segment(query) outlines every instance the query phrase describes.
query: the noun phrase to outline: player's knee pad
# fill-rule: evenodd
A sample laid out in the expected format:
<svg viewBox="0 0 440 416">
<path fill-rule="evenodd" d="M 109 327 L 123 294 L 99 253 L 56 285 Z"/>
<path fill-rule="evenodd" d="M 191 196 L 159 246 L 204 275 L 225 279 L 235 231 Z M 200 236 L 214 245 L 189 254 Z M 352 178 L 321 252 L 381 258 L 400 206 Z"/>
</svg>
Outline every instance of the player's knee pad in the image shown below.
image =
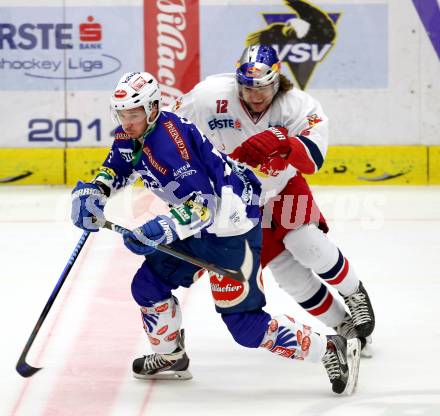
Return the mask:
<svg viewBox="0 0 440 416">
<path fill-rule="evenodd" d="M 267 322 L 271 319 L 270 315 L 260 309 L 259 311 L 245 312 L 230 314 L 222 314 L 222 318 L 235 341 L 242 346 L 250 348 L 258 348 L 261 344 L 262 339 L 267 328 Z"/>
<path fill-rule="evenodd" d="M 326 348 L 326 339 L 325 335 L 320 335 L 312 331 L 310 327 L 296 322 L 294 319 L 286 315 L 274 316 L 269 323 L 260 346 L 280 356 L 293 359 L 307 360 L 313 362 L 317 362 L 321 360 Z"/>
<path fill-rule="evenodd" d="M 149 306 L 161 300 L 171 298 L 171 287 L 152 274 L 149 269 L 149 268 L 142 265 L 135 274 L 131 286 L 132 296 L 139 306 Z"/>
<path fill-rule="evenodd" d="M 290 231 L 283 240 L 286 247 L 301 264 L 312 269 L 322 279 L 329 284 L 335 287 L 341 294 L 346 295 L 353 293 L 359 285 L 359 281 L 354 270 L 335 244 L 319 229 L 315 225 L 309 224 L 295 230 Z"/>
<path fill-rule="evenodd" d="M 177 298 L 173 297 L 156 303 L 150 306 L 141 307 L 142 320 L 144 328 L 147 334 L 152 347 L 153 351 L 159 353 L 171 353 L 177 346 L 177 340 L 182 320 L 181 310 Z"/>
<path fill-rule="evenodd" d="M 298 229 L 290 231 L 285 237 L 283 241 L 286 247 L 296 260 L 300 262 L 304 266 L 311 269 L 318 274 L 327 271 L 337 262 L 339 251 L 335 244 L 314 224 L 306 224 Z"/>
<path fill-rule="evenodd" d="M 279 285 L 283 289 L 294 298 L 297 302 L 301 302 L 307 299 L 319 290 L 321 282 L 314 274 L 310 268 L 305 267 L 300 263 L 294 259 L 292 255 L 288 250 L 285 250 L 269 263 L 268 266 L 275 280 Z"/>
</svg>

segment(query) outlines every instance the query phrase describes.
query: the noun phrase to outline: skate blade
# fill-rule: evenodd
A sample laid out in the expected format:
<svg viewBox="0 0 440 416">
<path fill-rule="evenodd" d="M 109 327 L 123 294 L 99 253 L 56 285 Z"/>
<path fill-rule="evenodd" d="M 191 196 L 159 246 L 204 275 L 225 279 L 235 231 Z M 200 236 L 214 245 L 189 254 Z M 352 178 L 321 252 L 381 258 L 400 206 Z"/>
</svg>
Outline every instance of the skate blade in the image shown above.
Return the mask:
<svg viewBox="0 0 440 416">
<path fill-rule="evenodd" d="M 349 375 L 346 387 L 343 393 L 345 395 L 349 395 L 353 394 L 356 389 L 357 385 L 359 369 L 361 344 L 360 339 L 354 338 L 347 341 L 347 359 L 349 370 Z"/>
<path fill-rule="evenodd" d="M 365 358 L 369 359 L 373 357 L 374 353 L 374 350 L 371 345 L 372 344 L 372 340 L 371 336 L 370 336 L 366 338 L 367 342 L 364 347 L 361 351 L 361 358 Z"/>
<path fill-rule="evenodd" d="M 183 370 L 185 371 L 176 371 L 163 373 L 149 374 L 144 374 L 146 375 L 141 374 L 133 373 L 133 376 L 138 379 L 147 380 L 188 380 L 193 378 L 192 374 L 187 370 Z"/>
</svg>

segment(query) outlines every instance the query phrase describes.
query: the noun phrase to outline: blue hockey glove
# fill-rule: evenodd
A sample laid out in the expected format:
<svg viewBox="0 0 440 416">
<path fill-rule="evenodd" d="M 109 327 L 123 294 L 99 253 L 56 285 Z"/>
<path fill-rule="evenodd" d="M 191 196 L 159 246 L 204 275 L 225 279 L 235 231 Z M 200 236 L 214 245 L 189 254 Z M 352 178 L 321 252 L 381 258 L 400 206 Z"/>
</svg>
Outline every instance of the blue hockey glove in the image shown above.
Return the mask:
<svg viewBox="0 0 440 416">
<path fill-rule="evenodd" d="M 175 228 L 174 224 L 170 218 L 164 215 L 159 215 L 142 226 L 137 228 L 131 232 L 123 234 L 124 243 L 128 249 L 132 251 L 133 253 L 146 256 L 154 252 L 156 248 L 159 244 L 168 244 L 179 238 L 174 229 Z"/>
<path fill-rule="evenodd" d="M 94 232 L 99 231 L 100 226 L 104 225 L 105 219 L 103 211 L 107 198 L 103 193 L 99 186 L 93 183 L 85 183 L 79 180 L 72 192 L 72 207 L 71 218 L 73 223 L 78 227 L 84 230 Z"/>
</svg>

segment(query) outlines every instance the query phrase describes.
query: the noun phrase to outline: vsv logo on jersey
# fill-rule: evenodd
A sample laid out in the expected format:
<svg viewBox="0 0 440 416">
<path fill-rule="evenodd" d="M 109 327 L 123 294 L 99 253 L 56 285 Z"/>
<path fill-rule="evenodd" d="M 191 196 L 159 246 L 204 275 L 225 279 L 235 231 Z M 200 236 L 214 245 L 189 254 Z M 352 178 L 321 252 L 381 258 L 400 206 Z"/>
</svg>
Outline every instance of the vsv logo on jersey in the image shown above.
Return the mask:
<svg viewBox="0 0 440 416">
<path fill-rule="evenodd" d="M 130 162 L 135 159 L 134 158 L 132 149 L 128 149 L 120 148 L 118 149 L 122 158 L 127 162 Z"/>
<path fill-rule="evenodd" d="M 78 23 L 55 22 L 49 18 L 45 21 L 31 23 L 25 18 L 24 22 L 18 23 L 0 22 L 0 48 L 2 55 L 0 62 L 0 70 L 10 71 L 15 73 L 20 72 L 25 76 L 38 78 L 55 79 L 71 79 L 92 78 L 109 74 L 118 71 L 121 67 L 120 60 L 108 54 L 95 52 L 102 49 L 102 25 L 96 21 L 94 16 L 88 15 L 86 20 Z M 58 51 L 71 50 L 64 61 Z"/>
<path fill-rule="evenodd" d="M 297 11 L 292 4 L 288 4 L 292 9 L 293 13 L 262 13 L 268 27 L 262 30 L 249 34 L 246 40 L 247 45 L 260 43 L 272 45 L 278 54 L 280 61 L 285 62 L 290 69 L 299 87 L 304 91 L 317 64 L 322 62 L 334 45 L 336 37 L 336 25 L 341 13 L 327 13 L 309 2 L 301 1 Z"/>
</svg>

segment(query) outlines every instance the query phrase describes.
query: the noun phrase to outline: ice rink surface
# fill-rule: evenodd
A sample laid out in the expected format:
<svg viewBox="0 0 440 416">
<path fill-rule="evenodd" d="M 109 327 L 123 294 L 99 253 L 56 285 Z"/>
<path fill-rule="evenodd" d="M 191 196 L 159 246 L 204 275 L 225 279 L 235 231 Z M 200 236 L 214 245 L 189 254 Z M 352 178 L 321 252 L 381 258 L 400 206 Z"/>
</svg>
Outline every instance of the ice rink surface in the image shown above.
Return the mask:
<svg viewBox="0 0 440 416">
<path fill-rule="evenodd" d="M 0 300 L 0 415 L 82 415 L 137 415 L 318 416 L 440 416 L 440 187 L 328 187 L 315 189 L 315 196 L 331 227 L 329 236 L 337 243 L 356 271 L 368 290 L 376 312 L 376 329 L 373 342 L 374 359 L 362 359 L 357 392 L 352 397 L 340 397 L 333 394 L 323 366 L 280 358 L 262 350 L 249 350 L 235 344 L 213 307 L 207 278 L 177 293 L 182 305 L 187 350 L 190 357 L 193 380 L 152 382 L 135 380 L 131 374 L 132 359 L 150 351 L 142 328 L 139 311 L 130 294 L 131 278 L 143 259 L 126 250 L 119 235 L 105 229 L 91 236 L 70 274 L 28 356 L 28 363 L 45 368 L 29 379 L 23 379 L 15 371 L 15 364 L 69 257 L 82 233 L 70 223 L 70 189 L 62 187 L 22 187 L 0 186 L 0 243 L 1 247 Z M 162 209 L 144 190 L 138 189 L 125 191 L 109 202 L 106 214 L 109 219 L 126 226 L 139 225 L 150 215 Z M 309 324 L 318 331 L 326 329 L 299 309 L 291 298 L 279 289 L 270 274 L 266 274 L 267 311 L 273 314 L 286 313 Z"/>
</svg>

